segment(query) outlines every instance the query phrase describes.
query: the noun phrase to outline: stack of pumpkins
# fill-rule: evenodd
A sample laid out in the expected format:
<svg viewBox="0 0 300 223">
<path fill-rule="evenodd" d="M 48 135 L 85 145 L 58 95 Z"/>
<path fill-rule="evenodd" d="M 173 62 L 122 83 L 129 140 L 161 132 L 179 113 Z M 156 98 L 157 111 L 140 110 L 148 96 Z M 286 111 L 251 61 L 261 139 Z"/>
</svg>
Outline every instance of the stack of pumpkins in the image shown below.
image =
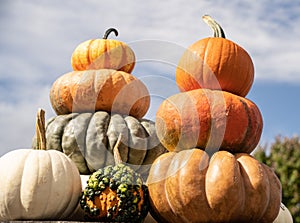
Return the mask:
<svg viewBox="0 0 300 223">
<path fill-rule="evenodd" d="M 150 199 L 152 216 L 159 222 L 264 222 L 268 223 L 273 222 L 279 212 L 281 200 L 281 183 L 271 168 L 259 162 L 250 155 L 257 145 L 261 136 L 263 123 L 261 114 L 257 106 L 251 101 L 245 98 L 252 85 L 254 77 L 254 68 L 251 58 L 245 50 L 232 41 L 225 39 L 224 31 L 210 16 L 203 16 L 204 21 L 208 23 L 214 31 L 214 37 L 202 39 L 190 46 L 180 60 L 176 72 L 176 81 L 179 88 L 182 92 L 172 96 L 163 101 L 157 112 L 156 121 L 156 128 L 158 137 L 161 142 L 169 151 L 156 159 L 151 168 L 147 182 Z"/>
<path fill-rule="evenodd" d="M 154 159 L 166 151 L 159 141 L 156 135 L 154 122 L 142 118 L 148 110 L 150 103 L 150 97 L 146 86 L 131 73 L 135 65 L 135 55 L 133 51 L 126 43 L 116 40 L 107 38 L 111 31 L 118 35 L 117 29 L 109 28 L 102 39 L 92 39 L 79 44 L 75 49 L 71 58 L 71 63 L 74 71 L 62 75 L 54 82 L 50 91 L 50 100 L 53 108 L 58 115 L 47 121 L 46 130 L 47 148 L 62 151 L 74 161 L 82 175 L 88 175 L 103 167 L 114 163 L 113 148 L 116 143 L 119 134 L 122 134 L 122 142 L 119 148 L 121 159 L 146 178 L 147 174 Z"/>
</svg>

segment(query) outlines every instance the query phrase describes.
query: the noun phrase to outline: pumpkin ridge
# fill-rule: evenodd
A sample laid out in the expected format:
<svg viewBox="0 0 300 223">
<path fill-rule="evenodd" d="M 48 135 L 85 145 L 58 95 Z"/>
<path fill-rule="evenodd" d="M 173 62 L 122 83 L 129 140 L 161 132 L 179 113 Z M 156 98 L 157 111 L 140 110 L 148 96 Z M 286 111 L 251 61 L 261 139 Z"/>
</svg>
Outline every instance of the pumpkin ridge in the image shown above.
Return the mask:
<svg viewBox="0 0 300 223">
<path fill-rule="evenodd" d="M 205 39 L 207 44 L 206 43 L 204 48 L 203 52 L 204 50 L 204 54 L 203 56 L 197 53 L 196 53 L 200 59 L 202 64 L 200 74 L 205 74 L 204 70 L 206 69 L 210 69 L 211 70 L 210 66 L 204 61 L 207 61 L 208 53 L 208 49 L 211 42 L 209 38 L 207 38 Z M 205 80 L 205 79 L 204 75 L 200 75 L 200 77 L 199 81 L 196 80 L 194 76 L 194 74 L 189 74 L 193 76 L 192 77 L 196 82 L 198 86 L 199 83 L 200 88 L 204 88 L 203 87 L 202 85 L 206 85 Z M 216 76 L 215 74 L 212 75 Z M 200 83 L 197 82 L 201 81 L 200 82 Z M 194 89 L 196 89 L 195 87 Z"/>
<path fill-rule="evenodd" d="M 93 116 L 93 113 L 89 113 L 91 114 L 86 118 L 87 120 L 86 125 L 83 126 L 85 126 L 83 135 L 84 137 L 83 136 L 84 142 L 82 143 L 83 147 L 83 155 L 86 167 L 88 168 L 86 169 L 89 169 L 87 163 L 86 158 L 85 160 L 86 154 L 86 149 L 87 151 L 86 142 L 87 131 L 90 124 L 91 120 Z"/>
<path fill-rule="evenodd" d="M 63 152 L 62 141 L 62 137 L 64 133 L 65 128 L 69 121 L 78 115 L 77 113 L 71 113 L 71 115 L 63 116 L 57 116 L 53 118 L 53 121 L 46 126 L 46 134 L 48 129 L 49 132 L 51 132 L 51 135 L 46 137 L 47 139 L 47 150 L 52 149 L 56 149 L 58 146 L 59 150 L 59 151 Z M 56 138 L 58 142 L 53 145 L 53 139 L 52 141 L 53 136 L 58 136 L 54 138 Z M 51 137 L 51 138 L 48 137 L 52 136 Z M 54 128 L 53 126 L 54 124 Z M 58 124 L 58 128 L 57 126 Z"/>
<path fill-rule="evenodd" d="M 121 68 L 118 69 L 124 70 L 124 68 L 128 67 L 130 67 L 133 61 L 130 61 L 126 62 L 127 60 L 127 58 L 126 60 L 127 56 L 131 54 L 130 50 L 128 49 L 127 51 L 125 46 L 126 45 L 122 44 L 118 47 L 122 47 L 122 57 L 120 62 Z M 133 64 L 131 69 L 129 69 L 127 68 L 126 70 L 128 69 L 128 73 L 131 73 L 134 68 L 135 64 Z M 134 57 L 133 59 L 135 61 Z M 134 54 L 132 55 L 134 56 Z"/>
<path fill-rule="evenodd" d="M 52 170 L 53 166 L 52 163 L 53 161 L 51 156 L 50 153 L 45 153 L 50 161 L 49 163 L 50 163 L 49 171 L 51 171 L 51 174 L 48 174 L 52 176 L 53 174 L 53 168 Z M 45 199 L 43 200 L 47 201 L 50 200 L 51 196 L 49 195 L 53 194 L 50 192 L 52 192 L 53 184 L 54 180 L 53 182 L 52 180 L 50 186 L 48 183 L 49 188 L 48 189 L 48 194 L 47 192 L 48 197 Z M 51 202 L 43 202 L 45 205 L 42 211 L 42 213 L 45 213 L 48 208 L 50 207 L 49 204 Z M 41 208 L 40 206 L 39 208 Z M 51 217 L 50 215 L 49 217 Z"/>
<path fill-rule="evenodd" d="M 171 201 L 172 201 L 172 198 L 169 197 L 169 193 L 166 191 L 168 191 L 168 187 L 169 183 L 168 185 L 167 181 L 170 176 L 168 175 L 170 164 L 171 162 L 172 164 L 173 159 L 171 159 L 171 160 L 166 171 L 165 171 L 167 179 L 166 177 L 165 181 L 164 186 L 165 197 L 168 204 L 171 212 L 173 213 L 171 214 L 176 216 L 176 211 L 175 211 Z"/>
<path fill-rule="evenodd" d="M 206 96 L 208 100 L 209 106 L 210 115 L 209 130 L 207 139 L 205 143 L 205 150 L 208 154 L 210 158 L 221 146 L 226 130 L 226 119 L 224 123 L 221 124 L 225 125 L 225 129 L 224 127 L 220 130 L 217 125 L 220 125 L 220 121 L 216 115 L 218 115 L 217 112 L 218 112 L 217 107 L 219 104 L 219 100 L 216 100 L 221 97 L 224 107 L 225 110 L 226 108 L 226 101 L 224 95 L 221 91 L 218 92 L 218 96 L 217 94 L 212 92 L 213 91 L 208 89 L 204 91 Z"/>
<path fill-rule="evenodd" d="M 91 58 L 93 55 L 93 48 L 91 47 L 92 45 L 95 41 L 95 39 L 91 39 L 89 42 L 88 46 L 87 47 L 88 50 L 86 56 L 88 66 L 84 67 L 84 69 L 88 69 L 92 66 L 91 65 L 93 66 L 93 63 L 92 65 L 93 58 Z"/>
<path fill-rule="evenodd" d="M 79 200 L 77 196 L 78 192 L 76 190 L 76 185 L 74 184 L 71 185 L 74 187 L 70 187 L 73 189 L 70 191 L 71 197 L 70 201 L 71 202 L 67 203 L 67 206 L 64 210 L 61 216 L 61 220 L 69 216 L 70 210 L 73 207 L 69 204 L 73 204 L 72 203 Z M 76 166 L 74 165 L 72 165 L 71 170 L 67 169 L 66 165 L 65 167 L 64 165 L 66 172 L 63 173 L 67 173 L 71 172 L 71 176 L 73 181 L 77 174 L 78 177 L 78 172 L 79 172 Z M 70 158 L 68 157 L 61 157 L 61 159 L 67 160 Z M 68 177 L 70 176 L 66 176 L 64 177 Z M 65 163 L 64 161 L 63 163 Z M 78 180 L 80 180 L 79 178 Z"/>
<path fill-rule="evenodd" d="M 248 127 L 242 144 L 243 148 L 248 148 L 250 147 L 249 143 L 250 143 L 247 139 L 251 138 L 252 134 L 256 136 L 253 141 L 255 143 L 259 141 L 261 134 L 257 134 L 258 131 L 262 131 L 261 130 L 259 123 L 262 123 L 262 121 L 256 121 L 261 118 L 261 115 L 258 108 L 254 103 L 250 101 L 245 101 L 248 99 L 243 98 L 239 98 L 245 109 L 249 115 L 247 115 L 248 119 Z M 254 114 L 254 110 L 252 109 L 250 109 L 250 107 L 249 103 L 253 104 L 256 108 L 258 110 L 258 114 Z M 246 151 L 245 152 L 250 154 L 254 148 L 251 150 L 247 149 L 249 150 Z M 253 125 L 253 123 L 258 123 L 256 129 Z M 254 119 L 255 121 L 255 122 L 253 121 Z"/>
<path fill-rule="evenodd" d="M 243 98 L 240 97 L 238 98 L 240 102 L 243 106 L 247 114 L 247 116 L 248 122 L 246 131 L 242 139 L 242 143 L 241 141 L 240 146 L 242 148 L 246 148 L 246 153 L 250 153 L 252 151 L 249 151 L 248 144 L 248 143 L 247 139 L 251 137 L 251 135 L 250 135 L 252 131 L 251 131 L 253 128 L 251 120 L 252 116 L 251 112 L 248 106 L 245 102 Z"/>
<path fill-rule="evenodd" d="M 88 115 L 91 116 L 90 113 L 81 113 L 76 116 L 76 117 L 71 119 L 67 124 L 65 127 L 63 136 L 62 137 L 62 143 L 63 153 L 64 153 L 73 160 L 76 164 L 76 165 L 80 165 L 80 169 L 79 167 L 81 173 L 88 174 L 88 169 L 86 165 L 86 161 L 84 158 L 84 152 L 83 148 L 81 148 L 83 143 L 80 140 L 84 139 L 80 133 L 83 130 L 79 127 L 85 128 L 87 127 L 82 124 L 78 124 L 86 121 L 86 120 L 84 116 Z M 79 118 L 82 121 L 78 121 Z M 76 158 L 73 159 L 74 155 Z"/>
<path fill-rule="evenodd" d="M 124 119 L 129 131 L 128 146 L 129 148 L 130 146 L 130 151 L 128 154 L 128 162 L 137 161 L 133 163 L 139 164 L 138 169 L 139 169 L 143 163 L 144 160 L 146 156 L 147 150 L 147 141 L 146 134 L 143 127 L 137 119 L 131 116 L 126 116 Z M 133 167 L 131 168 L 135 169 L 137 168 Z"/>
<path fill-rule="evenodd" d="M 56 209 L 60 210 L 57 215 L 58 215 L 60 219 L 62 215 L 62 214 L 65 210 L 66 208 L 65 204 L 64 204 L 61 202 L 59 202 L 56 207 Z M 59 165 L 59 169 L 61 168 L 63 169 L 62 172 L 67 171 L 67 172 L 70 171 L 65 168 L 65 165 L 61 165 L 64 164 L 63 160 L 61 156 L 56 156 L 56 154 L 52 154 L 57 157 L 55 158 L 61 160 L 58 162 L 60 166 Z M 53 172 L 54 168 L 58 168 L 57 165 L 55 166 L 52 165 L 51 172 Z M 51 154 L 50 156 L 49 155 L 51 161 Z M 64 185 L 60 185 L 63 187 L 64 187 Z M 53 151 L 48 151 L 51 152 Z M 53 180 L 52 183 L 54 182 Z M 67 196 L 66 193 L 65 195 Z M 65 177 L 64 175 L 63 177 Z M 50 215 L 49 217 L 51 217 Z M 65 208 L 62 208 L 63 207 Z"/>
<path fill-rule="evenodd" d="M 123 133 L 122 134 L 122 143 L 119 147 L 119 152 L 122 145 L 124 145 L 124 139 L 125 141 L 125 145 L 127 149 L 126 153 L 127 153 L 125 158 L 123 150 L 121 153 L 121 157 L 123 161 L 123 162 L 127 162 L 129 157 L 130 149 L 128 141 L 129 139 L 129 130 L 127 124 L 124 119 L 125 115 L 122 115 L 117 113 L 113 113 L 112 115 L 111 113 L 110 121 L 106 132 L 108 144 L 107 148 L 111 155 L 112 153 L 113 155 L 113 148 L 117 141 L 117 134 Z M 118 129 L 114 129 L 117 128 L 114 126 L 118 126 Z M 113 165 L 114 161 L 112 161 Z M 119 122 L 121 121 L 122 123 Z"/>
<path fill-rule="evenodd" d="M 23 187 L 22 186 L 23 181 L 24 183 L 23 178 L 25 178 L 25 168 L 22 169 L 22 175 L 21 173 L 22 178 L 20 180 L 20 184 L 19 188 L 20 190 L 20 194 L 23 194 L 23 190 L 25 189 L 22 190 Z M 27 159 L 30 154 L 31 151 L 26 151 L 26 154 L 24 150 L 24 152 L 22 161 L 23 162 L 19 162 L 17 165 L 21 164 L 22 165 L 21 163 L 27 162 L 26 161 Z M 22 212 L 19 218 L 23 218 L 24 214 L 24 208 L 21 208 L 21 212 Z M 9 218 L 12 218 L 13 215 L 11 213 L 9 209 L 5 210 L 8 211 Z M 6 204 L 8 204 L 7 199 L 5 199 L 5 206 L 9 206 Z M 20 203 L 23 203 L 22 197 L 20 195 Z M 15 166 L 16 164 L 16 163 L 14 164 Z"/>
<path fill-rule="evenodd" d="M 97 133 L 106 133 L 110 122 L 111 117 L 108 113 L 104 111 L 100 111 L 98 114 L 106 114 L 105 117 L 100 116 L 100 117 L 94 113 L 91 118 L 87 128 L 85 140 L 87 141 L 85 142 L 86 148 L 86 154 L 85 158 L 87 165 L 87 166 L 91 173 L 95 171 L 100 168 L 97 166 L 90 166 L 95 164 L 94 163 L 90 164 L 89 159 L 90 153 L 92 157 L 93 155 L 93 151 L 97 150 L 100 154 L 101 152 L 101 157 L 103 157 L 103 161 L 105 164 L 107 157 L 107 152 L 108 152 L 106 148 L 108 148 L 108 138 L 106 134 L 101 134 L 103 135 L 103 139 L 102 139 L 100 144 L 96 143 L 98 144 L 92 143 L 98 141 L 99 139 L 97 140 L 99 134 Z M 104 142 L 104 149 L 103 146 L 103 140 Z M 91 143 L 94 146 L 90 146 Z"/>
</svg>

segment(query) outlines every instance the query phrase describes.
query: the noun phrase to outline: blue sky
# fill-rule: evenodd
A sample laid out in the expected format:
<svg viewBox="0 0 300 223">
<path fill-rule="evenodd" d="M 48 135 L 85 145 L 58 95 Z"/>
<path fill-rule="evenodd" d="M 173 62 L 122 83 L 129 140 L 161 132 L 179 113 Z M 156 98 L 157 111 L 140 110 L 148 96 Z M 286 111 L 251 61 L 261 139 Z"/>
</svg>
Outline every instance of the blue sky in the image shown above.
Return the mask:
<svg viewBox="0 0 300 223">
<path fill-rule="evenodd" d="M 35 129 L 35 118 L 37 109 L 41 107 L 45 109 L 47 119 L 55 115 L 50 105 L 49 90 L 52 84 L 58 77 L 71 70 L 70 58 L 75 47 L 85 40 L 102 37 L 106 28 L 115 27 L 120 31 L 117 39 L 128 43 L 136 53 L 137 61 L 133 74 L 143 80 L 152 95 L 151 106 L 145 118 L 155 119 L 155 111 L 163 99 L 178 92 L 174 79 L 176 64 L 184 49 L 199 39 L 211 36 L 212 32 L 201 19 L 202 15 L 209 14 L 221 24 L 225 31 L 227 38 L 237 43 L 249 52 L 255 65 L 255 80 L 252 88 L 247 97 L 258 105 L 263 116 L 264 126 L 260 144 L 271 142 L 276 135 L 291 136 L 300 134 L 300 74 L 299 70 L 300 54 L 300 2 L 292 0 L 228 1 L 190 0 L 140 1 L 136 0 L 126 1 L 113 0 L 109 1 L 95 0 L 76 1 L 66 0 L 62 1 L 56 0 L 49 1 L 43 0 L 0 0 L 0 7 L 0 122 L 0 155 L 14 149 L 31 147 L 31 142 Z"/>
</svg>

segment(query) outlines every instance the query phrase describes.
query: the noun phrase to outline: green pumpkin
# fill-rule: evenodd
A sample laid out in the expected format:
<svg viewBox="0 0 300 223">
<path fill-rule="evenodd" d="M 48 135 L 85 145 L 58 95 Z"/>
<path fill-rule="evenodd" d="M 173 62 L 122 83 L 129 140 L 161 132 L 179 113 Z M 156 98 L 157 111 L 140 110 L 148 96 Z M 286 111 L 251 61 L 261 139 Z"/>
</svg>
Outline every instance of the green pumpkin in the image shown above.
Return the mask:
<svg viewBox="0 0 300 223">
<path fill-rule="evenodd" d="M 80 207 L 84 210 L 86 220 L 97 220 L 103 222 L 142 222 L 145 218 L 148 212 L 149 207 L 147 186 L 143 184 L 143 181 L 140 175 L 130 168 L 122 163 L 114 165 L 115 166 L 110 165 L 98 170 L 91 175 L 87 182 L 87 184 L 80 198 Z"/>
<path fill-rule="evenodd" d="M 146 177 L 153 162 L 158 156 L 166 152 L 166 150 L 160 143 L 157 137 L 155 129 L 155 122 L 145 119 L 137 119 L 131 116 L 116 114 L 110 114 L 104 111 L 99 111 L 94 113 L 73 113 L 65 115 L 58 115 L 48 120 L 46 126 L 46 131 L 47 149 L 53 149 L 60 150 L 71 158 L 76 164 L 81 174 L 90 174 L 103 167 L 115 164 L 112 151 L 119 134 L 123 135 L 119 149 L 120 155 L 123 161 L 136 171 Z M 33 140 L 33 148 L 37 147 L 35 137 Z"/>
</svg>

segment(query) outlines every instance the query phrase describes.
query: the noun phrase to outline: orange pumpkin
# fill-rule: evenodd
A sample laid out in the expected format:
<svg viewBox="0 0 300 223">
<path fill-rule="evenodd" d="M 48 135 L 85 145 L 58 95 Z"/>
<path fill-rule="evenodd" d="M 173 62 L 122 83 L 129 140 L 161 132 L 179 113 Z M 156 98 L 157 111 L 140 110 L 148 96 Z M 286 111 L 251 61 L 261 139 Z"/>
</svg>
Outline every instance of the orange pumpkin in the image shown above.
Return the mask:
<svg viewBox="0 0 300 223">
<path fill-rule="evenodd" d="M 50 100 L 53 108 L 58 115 L 67 114 L 74 112 L 85 112 L 104 111 L 132 116 L 136 118 L 142 118 L 146 113 L 150 105 L 150 98 L 149 93 L 145 85 L 139 80 L 131 74 L 122 71 L 118 71 L 110 69 L 101 69 L 99 70 L 75 71 L 64 74 L 54 82 L 50 91 Z"/>
<path fill-rule="evenodd" d="M 107 39 L 109 34 L 113 32 L 118 35 L 117 29 L 111 28 L 107 30 L 102 39 L 94 39 L 88 40 L 78 45 L 75 49 L 72 55 L 71 59 L 71 63 L 74 70 L 77 71 L 92 69 L 103 69 L 101 68 L 120 70 L 129 73 L 133 70 L 135 63 L 135 55 L 133 51 L 126 43 L 116 40 L 111 39 Z"/>
<path fill-rule="evenodd" d="M 252 85 L 254 78 L 254 66 L 251 58 L 245 50 L 237 44 L 225 38 L 224 30 L 210 17 L 206 15 L 202 18 L 210 25 L 214 31 L 214 37 L 205 38 L 198 41 L 193 44 L 185 51 L 178 64 L 176 71 L 176 83 L 181 91 L 187 91 L 200 88 L 218 89 L 230 92 L 242 96 L 246 96 Z"/>
<path fill-rule="evenodd" d="M 198 149 L 180 151 L 179 153 L 172 152 L 166 153 L 158 157 L 152 165 L 147 182 L 149 193 L 151 208 L 151 215 L 159 222 L 170 222 L 174 223 L 191 222 L 251 222 L 270 223 L 275 219 L 279 212 L 281 200 L 281 185 L 279 180 L 271 168 L 259 162 L 249 154 L 241 153 L 234 155 L 226 151 L 221 151 L 217 152 L 210 158 L 206 152 Z"/>
<path fill-rule="evenodd" d="M 197 89 L 191 91 L 183 92 L 173 95 L 163 101 L 156 113 L 156 127 L 157 135 L 163 146 L 170 151 L 188 149 L 196 147 L 212 151 L 220 150 L 225 150 L 233 152 L 242 152 L 249 153 L 253 151 L 258 143 L 262 132 L 263 122 L 261 114 L 257 106 L 251 101 L 245 98 L 223 91 L 204 89 Z"/>
</svg>

